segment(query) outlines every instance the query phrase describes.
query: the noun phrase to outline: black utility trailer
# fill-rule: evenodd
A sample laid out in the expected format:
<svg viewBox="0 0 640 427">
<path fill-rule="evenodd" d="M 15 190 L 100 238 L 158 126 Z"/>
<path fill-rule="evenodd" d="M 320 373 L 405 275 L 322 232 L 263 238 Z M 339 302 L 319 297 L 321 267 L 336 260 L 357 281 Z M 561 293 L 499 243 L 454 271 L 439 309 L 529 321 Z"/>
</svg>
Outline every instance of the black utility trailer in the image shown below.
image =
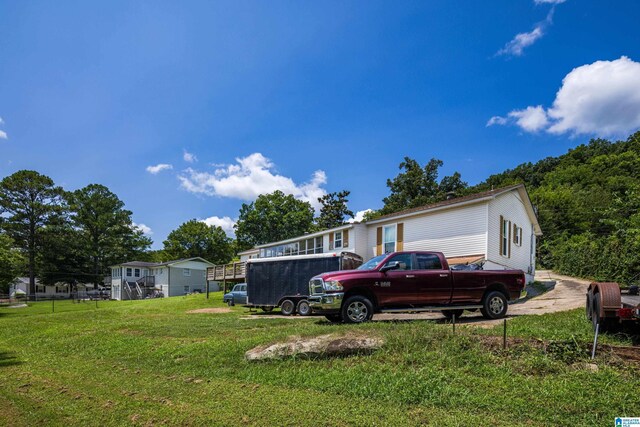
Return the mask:
<svg viewBox="0 0 640 427">
<path fill-rule="evenodd" d="M 309 287 L 309 282 L 311 278 L 324 272 L 355 269 L 363 263 L 363 259 L 359 255 L 348 252 L 330 252 L 332 253 L 251 259 L 247 261 L 246 268 L 247 296 L 247 306 L 261 308 L 265 311 L 270 311 L 274 308 L 279 307 L 283 315 L 291 315 L 297 313 L 304 316 L 312 314 L 308 303 Z"/>
</svg>

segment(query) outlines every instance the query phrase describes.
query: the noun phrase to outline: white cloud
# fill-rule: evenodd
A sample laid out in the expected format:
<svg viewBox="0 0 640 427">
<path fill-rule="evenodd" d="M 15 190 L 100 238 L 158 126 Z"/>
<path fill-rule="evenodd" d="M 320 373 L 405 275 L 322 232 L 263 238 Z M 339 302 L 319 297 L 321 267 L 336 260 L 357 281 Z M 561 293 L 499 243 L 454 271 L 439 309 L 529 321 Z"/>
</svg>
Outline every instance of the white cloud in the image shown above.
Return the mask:
<svg viewBox="0 0 640 427">
<path fill-rule="evenodd" d="M 543 37 L 548 26 L 552 24 L 554 9 L 552 7 L 544 20 L 536 24 L 531 32 L 519 33 L 501 49 L 495 55 L 522 56 L 524 48 L 531 46 L 538 40 Z"/>
<path fill-rule="evenodd" d="M 487 127 L 494 125 L 505 125 L 508 123 L 508 119 L 506 117 L 498 116 L 494 116 L 490 118 L 486 124 L 486 128 Z"/>
<path fill-rule="evenodd" d="M 133 225 L 132 223 L 134 229 L 137 229 L 143 232 L 143 234 L 147 236 L 151 236 L 153 233 L 152 229 L 146 225 L 142 223 L 138 224 L 134 222 Z"/>
<path fill-rule="evenodd" d="M 356 212 L 355 216 L 347 221 L 349 223 L 359 222 L 363 221 L 365 213 L 372 212 L 372 209 L 366 209 L 364 210 L 363 210 Z"/>
<path fill-rule="evenodd" d="M 536 132 L 548 126 L 549 122 L 547 114 L 542 106 L 538 106 L 534 107 L 530 106 L 525 109 L 512 111 L 507 115 L 511 118 L 515 119 L 515 123 L 524 130 L 530 132 Z"/>
<path fill-rule="evenodd" d="M 154 175 L 159 173 L 165 170 L 170 170 L 174 167 L 170 164 L 165 164 L 161 163 L 159 164 L 146 167 L 146 171 Z"/>
<path fill-rule="evenodd" d="M 183 159 L 185 162 L 192 163 L 197 162 L 197 158 L 195 155 L 195 154 L 187 152 L 188 151 L 184 150 L 183 155 Z"/>
<path fill-rule="evenodd" d="M 0 131 L 0 139 L 8 139 L 8 137 L 7 133 L 1 130 Z M 0 119 L 0 125 L 4 124 L 5 123 L 1 116 Z"/>
<path fill-rule="evenodd" d="M 326 174 L 321 170 L 316 171 L 309 182 L 297 184 L 290 178 L 277 174 L 274 169 L 275 165 L 260 153 L 254 153 L 246 157 L 236 159 L 236 163 L 215 168 L 212 172 L 201 172 L 188 167 L 179 177 L 183 188 L 189 192 L 208 195 L 235 198 L 248 201 L 255 200 L 259 195 L 271 193 L 277 190 L 290 194 L 299 199 L 310 203 L 315 208 L 319 207 L 318 198 L 327 193 L 321 186 L 326 183 Z"/>
<path fill-rule="evenodd" d="M 210 226 L 217 226 L 222 228 L 229 237 L 235 237 L 235 232 L 234 226 L 237 222 L 228 216 L 220 217 L 216 216 L 212 216 L 200 221 Z"/>
<path fill-rule="evenodd" d="M 544 129 L 547 133 L 558 134 L 569 133 L 573 135 L 584 134 L 591 134 L 604 137 L 613 136 L 624 136 L 640 128 L 640 64 L 624 56 L 614 61 L 599 61 L 576 68 L 566 75 L 551 107 L 545 110 L 542 106 L 530 107 L 510 112 L 505 122 L 496 121 L 490 124 L 503 124 L 514 123 L 526 131 L 533 132 Z M 493 121 L 492 117 L 487 125 Z"/>
</svg>

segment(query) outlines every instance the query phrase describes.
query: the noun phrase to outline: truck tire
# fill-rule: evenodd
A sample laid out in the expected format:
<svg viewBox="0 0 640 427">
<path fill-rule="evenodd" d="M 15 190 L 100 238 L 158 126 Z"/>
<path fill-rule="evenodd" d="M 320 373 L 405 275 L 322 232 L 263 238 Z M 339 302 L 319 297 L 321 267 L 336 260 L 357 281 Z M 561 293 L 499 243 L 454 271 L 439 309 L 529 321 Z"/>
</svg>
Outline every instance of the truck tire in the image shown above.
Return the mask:
<svg viewBox="0 0 640 427">
<path fill-rule="evenodd" d="M 442 314 L 443 312 L 444 317 L 450 320 L 452 319 L 455 314 L 456 321 L 457 320 L 462 316 L 464 310 L 462 309 L 456 309 L 454 310 L 443 310 Z"/>
<path fill-rule="evenodd" d="M 342 320 L 346 323 L 362 323 L 371 320 L 373 313 L 373 305 L 367 297 L 356 295 L 347 299 L 342 306 L 341 315 Z"/>
<path fill-rule="evenodd" d="M 281 303 L 280 307 L 282 315 L 286 316 L 290 316 L 295 313 L 295 303 L 290 299 L 286 299 Z"/>
<path fill-rule="evenodd" d="M 503 318 L 506 314 L 508 307 L 508 303 L 507 299 L 503 293 L 498 291 L 490 291 L 485 297 L 482 304 L 481 312 L 484 317 L 488 319 L 498 319 Z"/>
<path fill-rule="evenodd" d="M 227 303 L 229 307 L 231 307 L 235 305 L 233 301 L 234 300 L 228 300 Z"/>
<path fill-rule="evenodd" d="M 310 306 L 307 300 L 303 299 L 298 302 L 296 309 L 297 313 L 301 316 L 308 316 L 312 314 L 312 311 Z"/>
</svg>

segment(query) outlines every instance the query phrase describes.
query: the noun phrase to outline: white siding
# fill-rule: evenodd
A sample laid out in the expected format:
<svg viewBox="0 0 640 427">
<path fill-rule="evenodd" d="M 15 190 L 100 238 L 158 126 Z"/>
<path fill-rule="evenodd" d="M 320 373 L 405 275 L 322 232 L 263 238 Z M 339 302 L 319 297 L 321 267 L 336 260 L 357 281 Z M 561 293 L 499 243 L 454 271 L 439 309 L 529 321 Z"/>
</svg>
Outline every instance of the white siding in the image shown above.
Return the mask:
<svg viewBox="0 0 640 427">
<path fill-rule="evenodd" d="M 368 253 L 365 259 L 375 255 L 376 243 L 376 229 L 381 226 L 398 223 L 404 223 L 404 250 L 411 251 L 415 250 L 436 251 L 443 252 L 446 257 L 450 257 L 481 254 L 485 254 L 487 235 L 487 214 L 486 201 L 476 204 L 438 211 L 401 219 L 392 219 L 383 223 L 372 224 L 368 226 Z"/>
<path fill-rule="evenodd" d="M 533 233 L 533 225 L 527 213 L 520 195 L 517 191 L 511 191 L 494 198 L 489 204 L 489 213 L 487 251 L 487 262 L 484 269 L 520 269 L 527 273 L 527 280 L 531 281 L 535 272 L 535 237 Z M 500 215 L 506 220 L 511 221 L 511 251 L 509 257 L 505 257 L 500 254 Z M 522 228 L 522 243 L 519 247 L 513 243 L 513 224 Z"/>
<path fill-rule="evenodd" d="M 372 256 L 368 251 L 368 237 L 367 226 L 363 224 L 354 224 L 353 230 L 350 230 L 350 246 L 356 254 L 362 256 L 365 262 Z M 374 246 L 375 244 L 375 233 L 374 235 Z"/>
</svg>

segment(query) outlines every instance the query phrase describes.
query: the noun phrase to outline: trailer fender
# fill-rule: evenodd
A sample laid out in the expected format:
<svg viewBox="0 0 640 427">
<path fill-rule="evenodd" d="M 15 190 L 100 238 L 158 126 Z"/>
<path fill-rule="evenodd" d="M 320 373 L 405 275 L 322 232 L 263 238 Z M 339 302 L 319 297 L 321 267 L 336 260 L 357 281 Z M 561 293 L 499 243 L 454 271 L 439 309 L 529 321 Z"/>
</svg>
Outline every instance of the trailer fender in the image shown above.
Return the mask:
<svg viewBox="0 0 640 427">
<path fill-rule="evenodd" d="M 618 283 L 612 282 L 594 282 L 589 285 L 588 292 L 594 295 L 596 294 L 600 294 L 600 298 L 601 306 L 599 307 L 599 312 L 600 318 L 609 317 L 617 317 L 617 312 L 621 307 L 621 293 Z"/>
</svg>

